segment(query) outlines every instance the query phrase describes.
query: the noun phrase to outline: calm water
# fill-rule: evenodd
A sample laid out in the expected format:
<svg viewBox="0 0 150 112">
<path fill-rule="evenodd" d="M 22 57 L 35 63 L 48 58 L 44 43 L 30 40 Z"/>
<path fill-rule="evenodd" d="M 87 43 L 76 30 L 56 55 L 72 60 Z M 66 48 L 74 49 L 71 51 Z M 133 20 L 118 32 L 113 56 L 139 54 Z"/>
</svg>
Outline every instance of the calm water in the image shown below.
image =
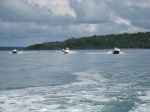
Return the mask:
<svg viewBox="0 0 150 112">
<path fill-rule="evenodd" d="M 116 55 L 111 54 L 106 50 L 77 51 L 74 51 L 70 54 L 65 55 L 57 51 L 25 51 L 18 54 L 12 54 L 7 51 L 0 51 L 0 112 L 150 112 L 150 50 L 146 50 L 124 50 L 122 54 Z"/>
</svg>

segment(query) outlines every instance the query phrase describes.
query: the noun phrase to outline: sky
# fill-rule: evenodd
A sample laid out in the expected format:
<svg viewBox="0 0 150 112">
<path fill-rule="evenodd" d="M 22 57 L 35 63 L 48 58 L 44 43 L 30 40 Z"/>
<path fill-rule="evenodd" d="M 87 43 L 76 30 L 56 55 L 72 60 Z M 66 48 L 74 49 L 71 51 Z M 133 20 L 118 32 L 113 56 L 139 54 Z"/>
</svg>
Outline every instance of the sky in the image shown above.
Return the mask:
<svg viewBox="0 0 150 112">
<path fill-rule="evenodd" d="M 32 44 L 45 42 L 50 41 L 61 41 L 73 37 L 77 38 L 87 36 L 96 35 L 115 34 L 127 32 L 131 33 L 138 32 L 143 32 L 150 31 L 150 0 L 0 0 L 0 46 L 27 46 Z"/>
</svg>

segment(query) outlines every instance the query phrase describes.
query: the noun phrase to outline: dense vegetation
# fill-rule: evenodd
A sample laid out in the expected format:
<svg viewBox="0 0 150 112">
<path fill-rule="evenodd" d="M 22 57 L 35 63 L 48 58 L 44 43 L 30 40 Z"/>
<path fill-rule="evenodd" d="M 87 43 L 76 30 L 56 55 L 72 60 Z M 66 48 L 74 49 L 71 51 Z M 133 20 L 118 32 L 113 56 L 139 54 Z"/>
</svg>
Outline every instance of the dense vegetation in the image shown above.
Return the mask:
<svg viewBox="0 0 150 112">
<path fill-rule="evenodd" d="M 26 49 L 40 50 L 44 50 L 51 49 L 49 50 L 57 49 L 61 49 L 67 47 L 71 48 L 72 49 L 103 49 L 114 48 L 112 47 L 116 46 L 120 48 L 150 48 L 150 32 L 144 32 L 146 33 L 140 32 L 138 33 L 131 34 L 127 33 L 119 34 L 103 35 L 99 36 L 96 35 L 88 37 L 74 38 L 69 39 L 64 41 L 48 42 L 43 43 L 41 44 L 37 44 L 26 47 Z"/>
</svg>

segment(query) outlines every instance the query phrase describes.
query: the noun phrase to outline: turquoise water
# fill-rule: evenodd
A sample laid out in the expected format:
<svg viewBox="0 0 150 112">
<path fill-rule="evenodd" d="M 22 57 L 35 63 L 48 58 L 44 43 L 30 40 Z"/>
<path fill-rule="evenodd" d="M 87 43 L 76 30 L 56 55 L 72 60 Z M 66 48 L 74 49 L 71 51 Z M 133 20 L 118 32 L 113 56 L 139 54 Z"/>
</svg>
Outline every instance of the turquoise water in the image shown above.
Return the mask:
<svg viewBox="0 0 150 112">
<path fill-rule="evenodd" d="M 113 55 L 107 50 L 93 50 L 73 51 L 69 54 L 63 54 L 58 51 L 23 51 L 18 54 L 12 54 L 7 51 L 0 51 L 0 112 L 67 112 L 150 112 L 150 50 L 142 49 L 143 50 L 138 49 L 134 50 L 122 50 L 122 53 L 118 55 Z"/>
</svg>

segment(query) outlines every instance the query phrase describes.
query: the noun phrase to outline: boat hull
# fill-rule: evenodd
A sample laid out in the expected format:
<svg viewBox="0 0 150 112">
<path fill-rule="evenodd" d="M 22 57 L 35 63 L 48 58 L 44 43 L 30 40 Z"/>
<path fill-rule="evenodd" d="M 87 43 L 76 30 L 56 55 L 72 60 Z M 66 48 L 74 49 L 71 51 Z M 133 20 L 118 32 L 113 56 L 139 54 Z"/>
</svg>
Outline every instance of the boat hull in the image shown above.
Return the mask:
<svg viewBox="0 0 150 112">
<path fill-rule="evenodd" d="M 113 51 L 113 54 L 119 54 L 121 52 L 119 51 Z"/>
<path fill-rule="evenodd" d="M 64 54 L 68 54 L 68 52 L 64 52 Z"/>
<path fill-rule="evenodd" d="M 17 54 L 17 52 L 12 52 L 12 54 Z"/>
</svg>

